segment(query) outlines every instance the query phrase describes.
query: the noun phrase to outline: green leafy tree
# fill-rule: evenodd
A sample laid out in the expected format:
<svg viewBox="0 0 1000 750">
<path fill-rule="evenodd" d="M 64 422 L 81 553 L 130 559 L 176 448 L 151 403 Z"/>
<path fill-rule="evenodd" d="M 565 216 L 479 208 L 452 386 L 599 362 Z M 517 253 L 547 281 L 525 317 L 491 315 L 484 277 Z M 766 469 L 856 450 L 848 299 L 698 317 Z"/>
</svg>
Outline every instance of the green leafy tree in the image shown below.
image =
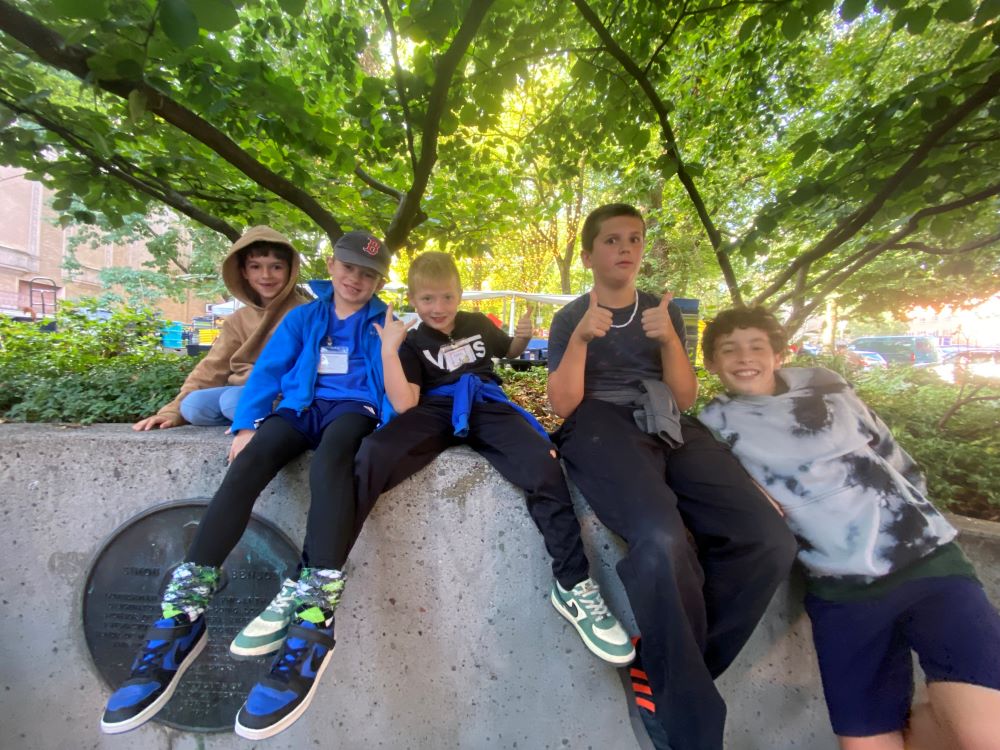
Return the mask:
<svg viewBox="0 0 1000 750">
<path fill-rule="evenodd" d="M 782 310 L 793 329 L 834 296 L 863 310 L 971 300 L 996 291 L 1000 145 L 1000 5 L 994 0 L 893 0 L 877 7 L 864 0 L 739 1 L 572 0 L 551 4 L 446 0 L 413 3 L 267 0 L 251 3 L 181 0 L 0 0 L 0 160 L 23 167 L 56 190 L 55 208 L 85 222 L 101 211 L 112 223 L 161 203 L 232 240 L 248 224 L 267 222 L 293 235 L 338 237 L 344 224 L 379 229 L 405 258 L 430 243 L 465 255 L 526 243 L 548 245 L 565 291 L 574 272 L 575 222 L 593 206 L 610 198 L 633 200 L 650 216 L 649 287 L 665 285 L 721 303 L 718 278 L 728 302 L 758 302 Z M 901 280 L 894 284 L 871 285 L 889 271 Z"/>
</svg>

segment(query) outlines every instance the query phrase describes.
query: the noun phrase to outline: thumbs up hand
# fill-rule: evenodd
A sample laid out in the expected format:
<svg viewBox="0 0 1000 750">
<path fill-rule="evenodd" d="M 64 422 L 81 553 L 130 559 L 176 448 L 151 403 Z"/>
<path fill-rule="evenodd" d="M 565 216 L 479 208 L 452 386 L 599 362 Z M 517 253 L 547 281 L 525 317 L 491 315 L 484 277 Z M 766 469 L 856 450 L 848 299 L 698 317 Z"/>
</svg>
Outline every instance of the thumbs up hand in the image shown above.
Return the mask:
<svg viewBox="0 0 1000 750">
<path fill-rule="evenodd" d="M 612 314 L 610 310 L 598 305 L 596 291 L 592 289 L 590 293 L 589 305 L 587 311 L 574 330 L 573 336 L 577 337 L 584 343 L 588 343 L 595 338 L 604 337 L 610 329 L 612 322 Z"/>
<path fill-rule="evenodd" d="M 647 337 L 656 340 L 662 345 L 668 344 L 672 339 L 676 338 L 677 334 L 670 317 L 668 309 L 669 303 L 673 298 L 673 294 L 667 290 L 663 295 L 659 304 L 655 307 L 644 310 L 641 317 L 643 331 Z"/>
<path fill-rule="evenodd" d="M 532 322 L 534 314 L 537 310 L 537 305 L 535 310 L 528 309 L 519 319 L 514 334 L 514 338 L 521 338 L 530 339 L 532 335 Z"/>
</svg>

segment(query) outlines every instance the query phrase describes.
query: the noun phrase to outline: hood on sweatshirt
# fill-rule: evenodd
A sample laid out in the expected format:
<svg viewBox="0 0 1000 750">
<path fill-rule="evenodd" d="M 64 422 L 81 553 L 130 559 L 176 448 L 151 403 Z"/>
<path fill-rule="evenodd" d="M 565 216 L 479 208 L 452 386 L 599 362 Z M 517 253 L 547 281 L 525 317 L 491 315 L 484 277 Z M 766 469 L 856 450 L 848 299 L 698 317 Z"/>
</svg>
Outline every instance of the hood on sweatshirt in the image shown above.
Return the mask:
<svg viewBox="0 0 1000 750">
<path fill-rule="evenodd" d="M 285 247 L 291 251 L 291 265 L 288 280 L 286 284 L 272 302 L 270 306 L 279 307 L 294 292 L 298 279 L 300 267 L 300 257 L 292 243 L 282 234 L 267 226 L 255 226 L 244 233 L 242 237 L 233 244 L 222 264 L 222 274 L 225 285 L 236 299 L 259 310 L 263 309 L 260 297 L 243 276 L 240 261 L 240 251 L 257 243 L 267 243 Z"/>
</svg>

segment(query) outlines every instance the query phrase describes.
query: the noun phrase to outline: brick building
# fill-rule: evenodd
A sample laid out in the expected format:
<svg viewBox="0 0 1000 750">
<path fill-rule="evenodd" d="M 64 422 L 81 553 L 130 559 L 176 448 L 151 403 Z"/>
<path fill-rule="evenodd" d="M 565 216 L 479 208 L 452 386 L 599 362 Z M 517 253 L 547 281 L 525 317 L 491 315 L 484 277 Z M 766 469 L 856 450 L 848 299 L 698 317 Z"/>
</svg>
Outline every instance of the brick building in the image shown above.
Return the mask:
<svg viewBox="0 0 1000 750">
<path fill-rule="evenodd" d="M 86 242 L 76 248 L 76 258 L 82 268 L 71 273 L 64 268 L 69 231 L 58 226 L 55 213 L 50 206 L 51 193 L 40 184 L 23 178 L 24 169 L 0 166 L 0 314 L 23 315 L 32 309 L 38 316 L 51 314 L 59 300 L 68 300 L 100 294 L 104 290 L 98 275 L 101 269 L 116 266 L 139 268 L 151 257 L 143 244 L 109 245 L 92 248 Z M 166 319 L 191 323 L 192 317 L 205 314 L 207 301 L 189 293 L 184 303 L 164 298 L 155 303 Z"/>
</svg>

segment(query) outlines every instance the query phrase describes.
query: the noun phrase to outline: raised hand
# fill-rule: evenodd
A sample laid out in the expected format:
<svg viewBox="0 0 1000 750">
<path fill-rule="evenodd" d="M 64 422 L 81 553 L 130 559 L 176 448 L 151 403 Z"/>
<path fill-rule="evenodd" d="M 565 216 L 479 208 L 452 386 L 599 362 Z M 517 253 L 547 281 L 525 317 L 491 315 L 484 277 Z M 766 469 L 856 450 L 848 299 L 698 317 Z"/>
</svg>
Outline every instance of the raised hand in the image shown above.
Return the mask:
<svg viewBox="0 0 1000 750">
<path fill-rule="evenodd" d="M 515 331 L 514 338 L 525 338 L 530 339 L 532 335 L 533 329 L 532 322 L 534 317 L 537 312 L 537 304 L 533 310 L 529 309 L 519 318 Z"/>
<path fill-rule="evenodd" d="M 676 338 L 677 334 L 670 317 L 668 310 L 669 303 L 673 298 L 672 292 L 666 291 L 659 304 L 655 307 L 644 310 L 642 314 L 642 327 L 646 336 L 658 341 L 662 346 L 670 342 L 672 338 Z"/>
<path fill-rule="evenodd" d="M 393 307 L 390 302 L 387 307 L 384 325 L 373 324 L 381 340 L 383 350 L 387 350 L 397 351 L 405 339 L 407 332 L 416 322 L 416 318 L 407 323 L 393 317 Z"/>
<path fill-rule="evenodd" d="M 611 311 L 598 305 L 596 291 L 592 289 L 589 296 L 589 305 L 587 311 L 576 327 L 573 335 L 579 338 L 582 342 L 588 343 L 595 338 L 604 337 L 611 328 L 613 317 Z"/>
</svg>

